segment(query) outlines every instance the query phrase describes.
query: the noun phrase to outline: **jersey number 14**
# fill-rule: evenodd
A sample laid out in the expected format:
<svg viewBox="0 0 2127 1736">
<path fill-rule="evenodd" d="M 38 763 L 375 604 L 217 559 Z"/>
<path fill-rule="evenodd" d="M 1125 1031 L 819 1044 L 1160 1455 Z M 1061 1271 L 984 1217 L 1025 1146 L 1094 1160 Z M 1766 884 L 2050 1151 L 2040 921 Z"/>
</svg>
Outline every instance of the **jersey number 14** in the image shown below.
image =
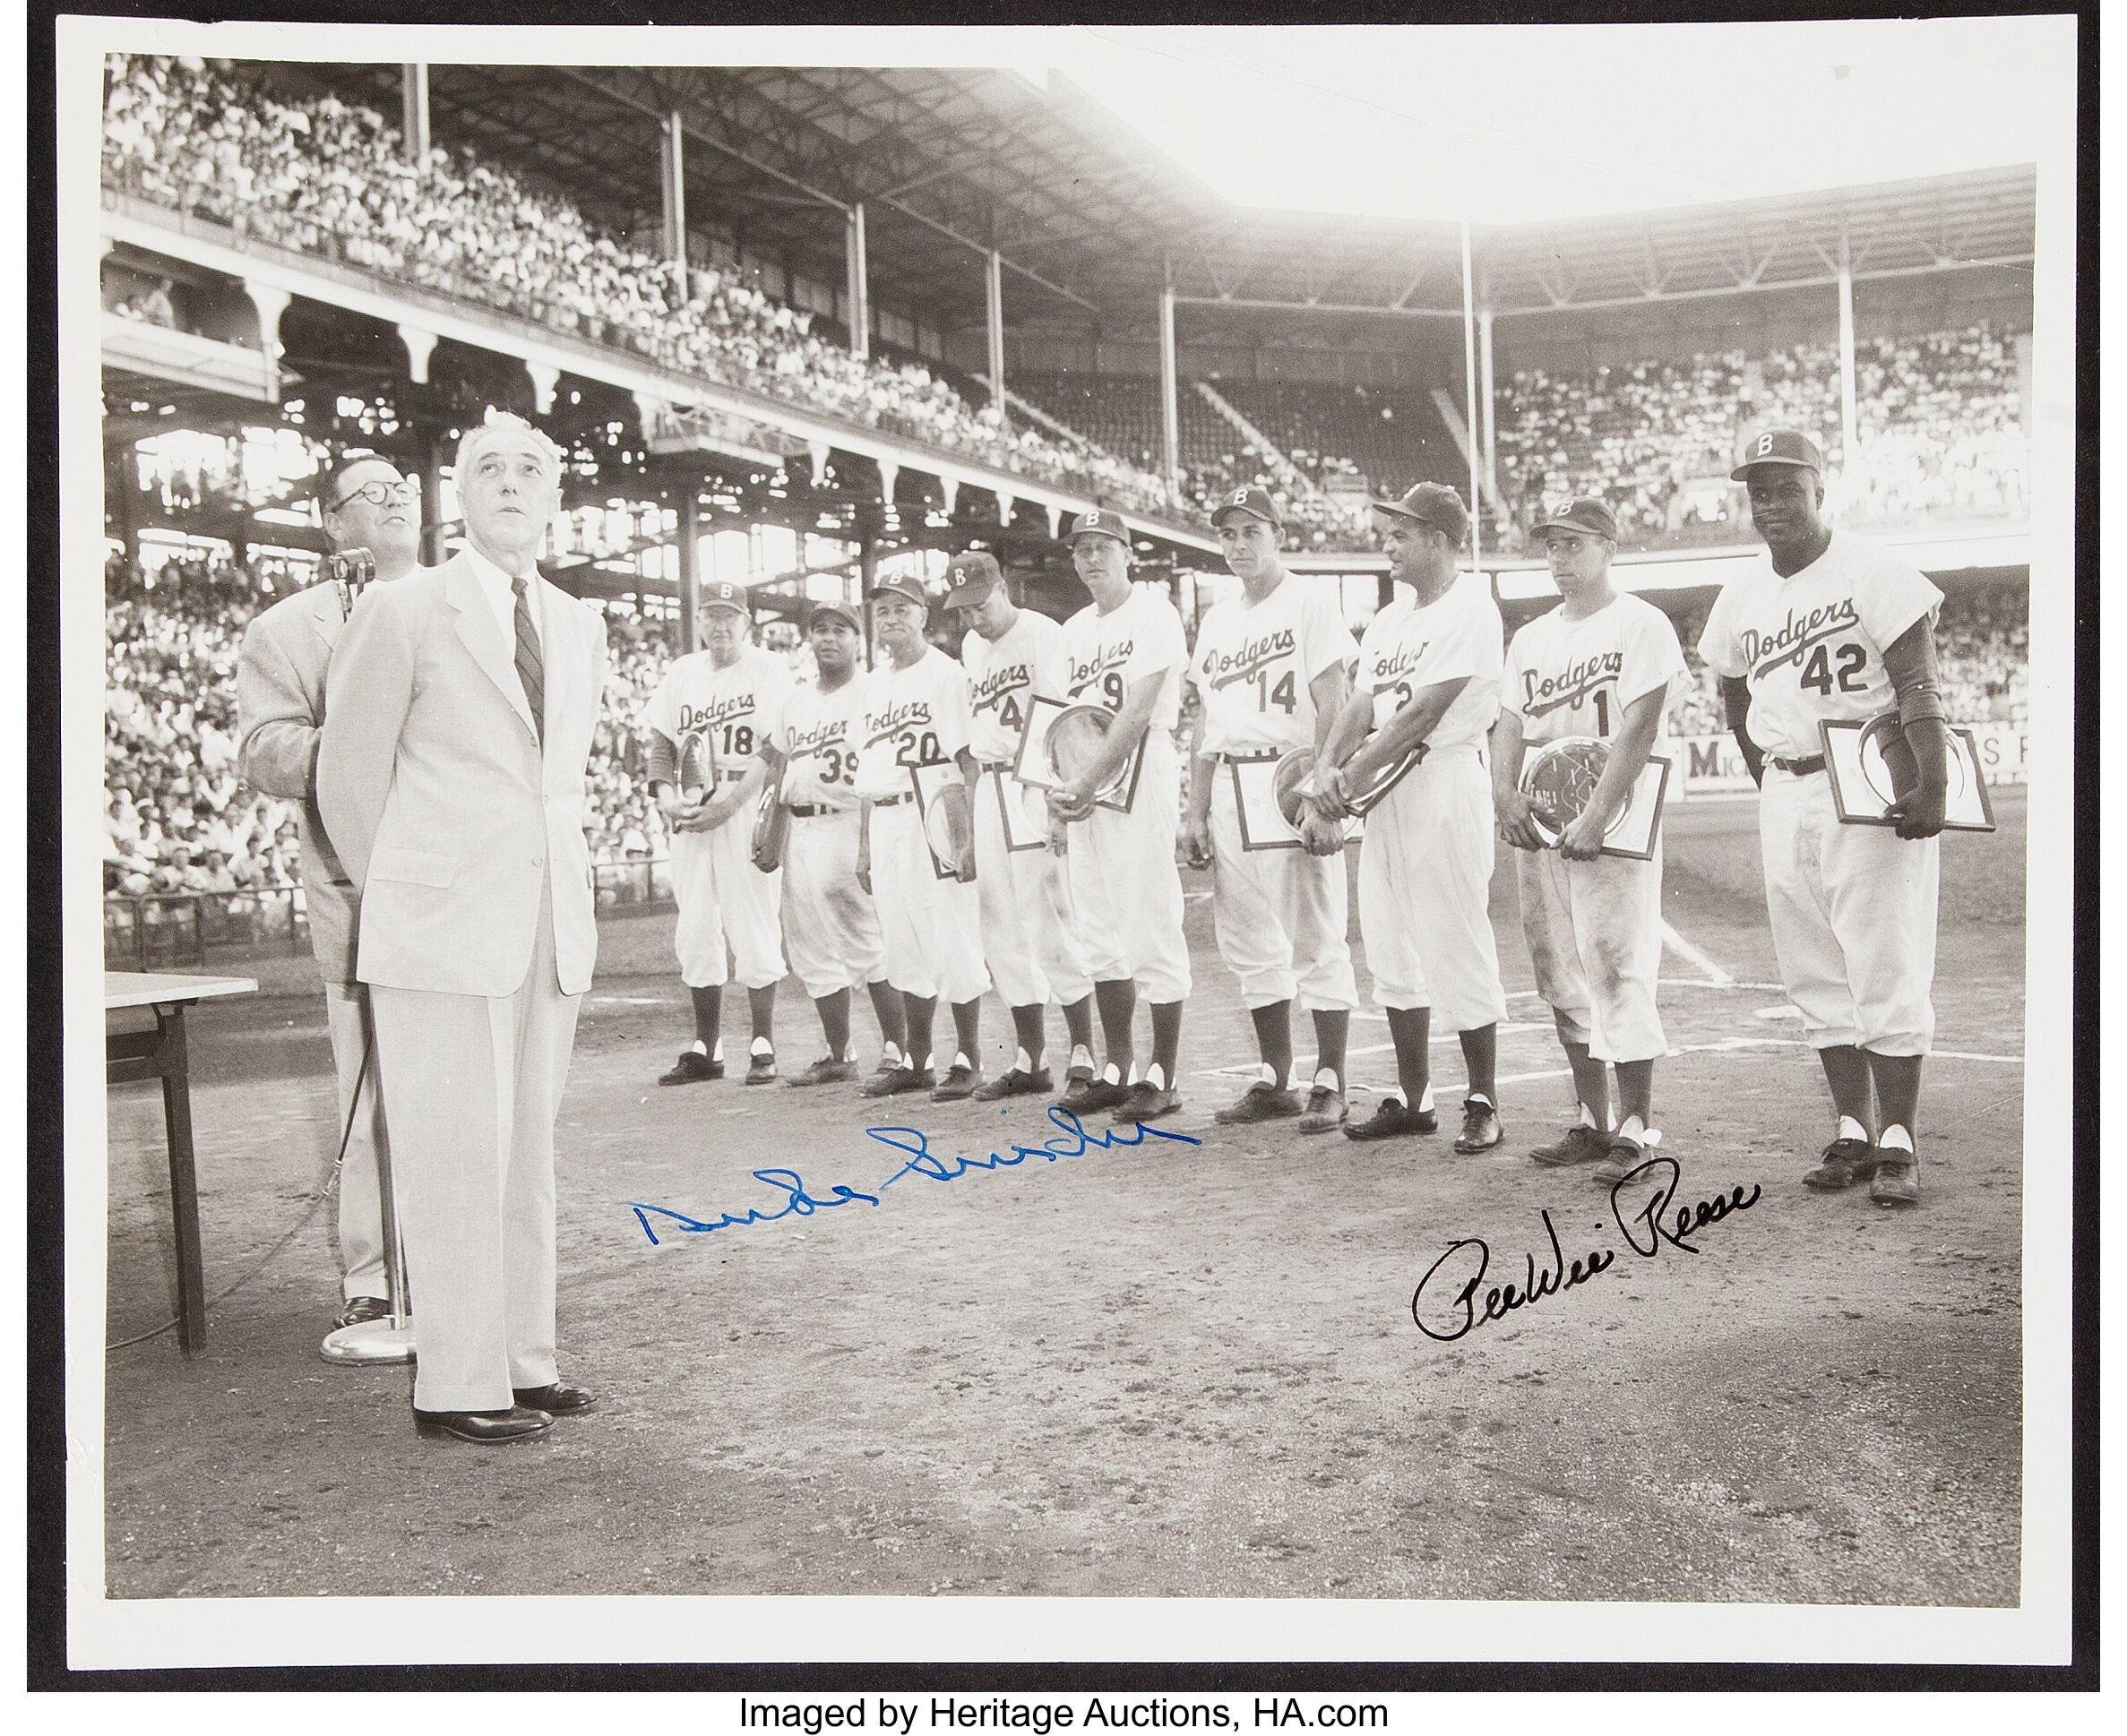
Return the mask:
<svg viewBox="0 0 2127 1736">
<path fill-rule="evenodd" d="M 1258 672 L 1253 680 L 1259 691 L 1259 711 L 1267 711 L 1271 704 L 1279 705 L 1289 717 L 1296 710 L 1296 703 L 1295 671 L 1287 669 L 1274 687 L 1270 686 L 1269 671 Z"/>
</svg>

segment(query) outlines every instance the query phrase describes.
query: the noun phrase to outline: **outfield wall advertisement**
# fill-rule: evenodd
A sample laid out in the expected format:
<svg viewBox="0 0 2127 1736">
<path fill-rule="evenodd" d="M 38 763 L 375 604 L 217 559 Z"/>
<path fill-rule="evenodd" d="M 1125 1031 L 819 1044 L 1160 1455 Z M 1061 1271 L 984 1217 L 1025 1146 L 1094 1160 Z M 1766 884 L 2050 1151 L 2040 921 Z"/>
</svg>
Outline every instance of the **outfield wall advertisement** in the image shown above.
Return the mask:
<svg viewBox="0 0 2127 1736">
<path fill-rule="evenodd" d="M 1673 776 L 1680 779 L 1684 795 L 1752 789 L 1752 786 L 1732 735 L 1671 738 L 1668 749 L 1675 761 Z M 1972 729 L 1981 765 L 1989 785 L 2023 783 L 2026 778 L 2027 726 L 2022 722 L 1988 721 L 1958 726 Z"/>
</svg>

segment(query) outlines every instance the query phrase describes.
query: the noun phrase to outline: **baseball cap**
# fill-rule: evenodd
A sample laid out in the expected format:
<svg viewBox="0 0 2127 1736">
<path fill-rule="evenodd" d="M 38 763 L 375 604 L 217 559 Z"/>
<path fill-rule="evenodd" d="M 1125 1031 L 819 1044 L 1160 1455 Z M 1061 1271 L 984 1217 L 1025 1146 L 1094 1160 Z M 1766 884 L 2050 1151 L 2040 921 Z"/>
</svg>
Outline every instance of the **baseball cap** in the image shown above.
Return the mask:
<svg viewBox="0 0 2127 1736">
<path fill-rule="evenodd" d="M 948 610 L 977 606 L 986 599 L 994 589 L 1003 581 L 1001 569 L 994 555 L 985 551 L 970 550 L 953 557 L 947 571 L 948 591 L 943 603 Z"/>
<path fill-rule="evenodd" d="M 838 599 L 814 601 L 807 621 L 807 628 L 824 615 L 832 615 L 842 620 L 861 634 L 863 631 L 863 623 L 858 607 L 856 604 Z"/>
<path fill-rule="evenodd" d="M 1615 541 L 1617 534 L 1615 518 L 1608 507 L 1597 499 L 1584 497 L 1572 500 L 1560 510 L 1544 516 L 1531 528 L 1531 537 L 1539 536 L 1547 529 L 1555 529 L 1587 531 Z"/>
<path fill-rule="evenodd" d="M 744 586 L 728 581 L 713 581 L 701 587 L 698 598 L 698 608 L 704 610 L 719 607 L 730 609 L 751 615 L 751 606 L 746 589 Z"/>
<path fill-rule="evenodd" d="M 1256 486 L 1234 490 L 1210 512 L 1210 521 L 1214 529 L 1219 528 L 1228 514 L 1237 512 L 1257 519 L 1276 528 L 1281 528 L 1282 520 L 1274 503 L 1266 491 Z"/>
<path fill-rule="evenodd" d="M 874 602 L 883 596 L 892 595 L 912 601 L 928 609 L 930 599 L 920 580 L 911 574 L 901 574 L 879 580 L 869 596 Z"/>
<path fill-rule="evenodd" d="M 1815 443 L 1800 431 L 1787 428 L 1764 430 L 1747 442 L 1737 467 L 1729 474 L 1732 481 L 1747 481 L 1750 470 L 1760 464 L 1791 466 L 1810 468 L 1821 474 L 1824 465 L 1822 455 Z"/>
<path fill-rule="evenodd" d="M 1132 543 L 1131 534 L 1118 515 L 1105 509 L 1097 509 L 1080 514 L 1067 536 L 1073 542 L 1081 535 L 1095 534 L 1108 536 L 1121 542 L 1128 548 Z"/>
<path fill-rule="evenodd" d="M 1374 501 L 1370 503 L 1375 511 L 1403 517 L 1423 523 L 1451 537 L 1457 547 L 1460 547 L 1468 534 L 1468 511 L 1458 492 L 1443 484 L 1420 481 L 1398 502 Z"/>
</svg>

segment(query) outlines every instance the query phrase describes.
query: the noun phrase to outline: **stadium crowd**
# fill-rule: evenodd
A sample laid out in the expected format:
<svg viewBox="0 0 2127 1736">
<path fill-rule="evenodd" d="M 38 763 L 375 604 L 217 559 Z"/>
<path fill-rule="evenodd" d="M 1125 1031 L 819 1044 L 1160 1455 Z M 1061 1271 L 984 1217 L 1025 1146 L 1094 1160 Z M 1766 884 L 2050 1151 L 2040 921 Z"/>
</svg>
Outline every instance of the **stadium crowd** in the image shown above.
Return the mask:
<svg viewBox="0 0 2127 1736">
<path fill-rule="evenodd" d="M 400 134 L 374 109 L 329 96 L 293 104 L 192 57 L 115 55 L 108 62 L 103 149 L 106 182 L 134 197 L 213 219 L 279 244 L 478 302 L 600 342 L 630 348 L 670 367 L 1069 486 L 1141 512 L 1170 510 L 1168 490 L 1158 477 L 1092 446 L 1056 440 L 1037 426 L 1011 425 L 995 405 L 977 408 L 918 362 L 865 361 L 812 331 L 813 315 L 772 299 L 724 271 L 680 267 L 598 230 L 575 207 L 462 151 L 430 150 L 419 164 L 405 159 Z"/>
</svg>

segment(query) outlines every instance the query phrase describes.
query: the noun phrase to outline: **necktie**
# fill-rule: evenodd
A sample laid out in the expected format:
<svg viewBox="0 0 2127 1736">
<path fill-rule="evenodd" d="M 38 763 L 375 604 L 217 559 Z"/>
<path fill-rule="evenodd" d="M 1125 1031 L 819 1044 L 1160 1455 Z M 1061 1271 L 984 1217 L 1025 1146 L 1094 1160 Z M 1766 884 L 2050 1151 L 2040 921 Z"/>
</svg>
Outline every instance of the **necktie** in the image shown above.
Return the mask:
<svg viewBox="0 0 2127 1736">
<path fill-rule="evenodd" d="M 520 575 L 512 580 L 515 600 L 515 665 L 535 725 L 535 733 L 543 748 L 543 702 L 544 688 L 543 662 L 539 643 L 530 618 L 528 599 L 528 576 Z"/>
</svg>

